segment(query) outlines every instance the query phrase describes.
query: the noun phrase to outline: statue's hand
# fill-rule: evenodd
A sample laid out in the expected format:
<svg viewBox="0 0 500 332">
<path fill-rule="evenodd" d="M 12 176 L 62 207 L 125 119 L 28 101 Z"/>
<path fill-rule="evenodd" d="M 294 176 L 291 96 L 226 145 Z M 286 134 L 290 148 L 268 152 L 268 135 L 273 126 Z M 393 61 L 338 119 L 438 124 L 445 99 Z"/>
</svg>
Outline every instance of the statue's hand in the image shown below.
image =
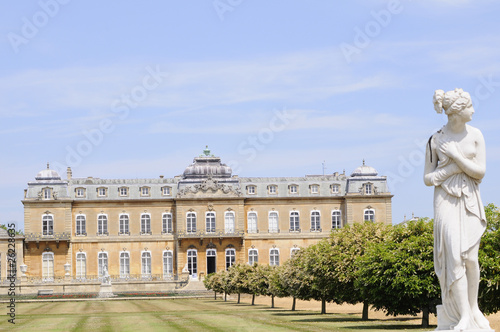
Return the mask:
<svg viewBox="0 0 500 332">
<path fill-rule="evenodd" d="M 448 141 L 446 141 L 441 144 L 439 148 L 441 152 L 447 156 L 452 159 L 456 159 L 460 157 L 460 152 L 456 142 Z"/>
</svg>

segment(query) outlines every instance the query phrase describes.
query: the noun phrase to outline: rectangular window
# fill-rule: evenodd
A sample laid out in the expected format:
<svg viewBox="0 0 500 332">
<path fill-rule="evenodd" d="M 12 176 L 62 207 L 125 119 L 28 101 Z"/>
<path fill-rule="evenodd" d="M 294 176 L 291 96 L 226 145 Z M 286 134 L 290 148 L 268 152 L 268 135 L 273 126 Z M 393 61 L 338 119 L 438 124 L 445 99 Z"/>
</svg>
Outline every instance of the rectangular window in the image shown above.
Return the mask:
<svg viewBox="0 0 500 332">
<path fill-rule="evenodd" d="M 86 217 L 83 215 L 80 215 L 76 216 L 76 235 L 86 235 Z"/>
<path fill-rule="evenodd" d="M 370 195 L 372 194 L 372 184 L 368 183 L 366 184 L 365 185 L 365 194 Z"/>
<path fill-rule="evenodd" d="M 319 191 L 319 186 L 317 185 L 311 185 L 311 193 L 313 194 L 317 194 Z"/>
<path fill-rule="evenodd" d="M 269 215 L 269 233 L 275 233 L 279 232 L 278 221 L 278 213 L 276 212 L 270 212 Z"/>
<path fill-rule="evenodd" d="M 149 214 L 142 214 L 141 217 L 141 234 L 151 234 L 151 218 Z"/>
<path fill-rule="evenodd" d="M 164 213 L 162 217 L 162 232 L 165 233 L 173 233 L 173 227 L 172 218 L 172 214 L 170 213 Z"/>
<path fill-rule="evenodd" d="M 257 213 L 253 212 L 249 212 L 248 215 L 247 219 L 248 227 L 248 233 L 256 233 L 258 232 L 257 227 Z"/>
<path fill-rule="evenodd" d="M 81 252 L 76 254 L 76 278 L 79 279 L 85 279 L 86 277 L 86 257 L 85 253 L 81 253 Z"/>
<path fill-rule="evenodd" d="M 290 231 L 292 232 L 296 232 L 300 231 L 300 224 L 299 213 L 296 211 L 292 211 L 290 214 Z"/>
<path fill-rule="evenodd" d="M 142 187 L 141 190 L 141 196 L 149 196 L 150 190 L 150 188 L 148 187 Z"/>
<path fill-rule="evenodd" d="M 216 228 L 216 224 L 215 213 L 213 212 L 207 212 L 206 215 L 206 231 L 207 233 L 211 233 L 215 232 Z"/>
<path fill-rule="evenodd" d="M 339 185 L 337 184 L 333 184 L 331 188 L 332 188 L 332 193 L 335 194 L 339 193 Z"/>
<path fill-rule="evenodd" d="M 130 234 L 129 231 L 129 216 L 125 214 L 121 214 L 119 218 L 120 226 L 119 224 L 120 228 L 119 233 L 123 235 L 126 234 Z"/>
<path fill-rule="evenodd" d="M 225 233 L 230 234 L 235 232 L 235 216 L 234 212 L 225 212 Z"/>
<path fill-rule="evenodd" d="M 189 233 L 195 233 L 196 231 L 196 215 L 194 212 L 190 212 L 188 213 L 187 214 L 187 226 L 186 231 Z"/>
<path fill-rule="evenodd" d="M 372 209 L 367 209 L 369 210 L 365 210 L 364 215 L 364 221 L 374 222 L 375 211 Z"/>
<path fill-rule="evenodd" d="M 320 212 L 318 211 L 312 211 L 311 214 L 311 231 L 321 231 L 320 222 Z"/>
<path fill-rule="evenodd" d="M 290 193 L 292 194 L 296 194 L 298 192 L 297 187 L 297 185 L 292 185 L 288 188 L 290 188 Z"/>
<path fill-rule="evenodd" d="M 273 185 L 272 185 L 270 186 L 269 187 L 269 194 L 276 194 L 277 192 L 277 186 Z"/>
<path fill-rule="evenodd" d="M 275 248 L 274 248 L 270 250 L 270 261 L 269 265 L 272 266 L 279 266 L 279 250 Z"/>
<path fill-rule="evenodd" d="M 332 229 L 336 229 L 341 228 L 341 213 L 339 210 L 335 210 L 333 211 L 332 212 Z"/>
<path fill-rule="evenodd" d="M 85 197 L 85 189 L 83 188 L 77 188 L 76 191 L 76 197 L 82 198 L 80 197 Z"/>
<path fill-rule="evenodd" d="M 99 252 L 98 257 L 98 277 L 102 277 L 104 275 L 104 271 L 108 271 L 108 254 L 105 252 Z"/>
<path fill-rule="evenodd" d="M 249 265 L 251 266 L 257 263 L 258 263 L 258 253 L 257 249 L 249 249 Z"/>
<path fill-rule="evenodd" d="M 130 258 L 129 253 L 125 252 L 121 252 L 123 253 L 120 253 L 120 278 L 125 278 L 129 277 L 130 273 Z"/>
<path fill-rule="evenodd" d="M 42 280 L 45 281 L 54 281 L 54 254 L 52 253 L 43 253 L 42 256 Z"/>
<path fill-rule="evenodd" d="M 53 234 L 53 216 L 51 215 L 44 215 L 42 218 L 42 235 L 47 236 L 52 236 Z"/>
<path fill-rule="evenodd" d="M 248 186 L 247 188 L 248 194 L 255 194 L 255 186 Z"/>
<path fill-rule="evenodd" d="M 143 277 L 147 277 L 151 275 L 151 253 L 149 252 L 143 252 L 142 255 L 142 275 Z"/>
<path fill-rule="evenodd" d="M 171 277 L 173 273 L 173 255 L 172 251 L 165 251 L 163 254 L 163 272 L 164 276 Z"/>
<path fill-rule="evenodd" d="M 125 197 L 128 196 L 128 188 L 126 187 L 120 187 L 119 190 L 119 194 L 121 197 Z"/>
<path fill-rule="evenodd" d="M 107 192 L 106 188 L 98 188 L 98 196 L 100 197 L 104 197 L 106 196 L 106 192 Z"/>
<path fill-rule="evenodd" d="M 107 216 L 105 215 L 99 215 L 98 218 L 98 230 L 97 235 L 108 235 L 107 220 Z"/>
<path fill-rule="evenodd" d="M 233 264 L 234 266 L 236 254 L 235 253 L 235 249 L 226 249 L 226 270 L 230 268 Z"/>
<path fill-rule="evenodd" d="M 171 187 L 162 187 L 162 195 L 165 196 L 170 196 L 171 194 Z"/>
<path fill-rule="evenodd" d="M 47 189 L 43 189 L 44 200 L 45 199 L 51 199 L 52 197 L 51 192 L 52 194 L 52 190 L 49 188 L 45 188 Z"/>
</svg>

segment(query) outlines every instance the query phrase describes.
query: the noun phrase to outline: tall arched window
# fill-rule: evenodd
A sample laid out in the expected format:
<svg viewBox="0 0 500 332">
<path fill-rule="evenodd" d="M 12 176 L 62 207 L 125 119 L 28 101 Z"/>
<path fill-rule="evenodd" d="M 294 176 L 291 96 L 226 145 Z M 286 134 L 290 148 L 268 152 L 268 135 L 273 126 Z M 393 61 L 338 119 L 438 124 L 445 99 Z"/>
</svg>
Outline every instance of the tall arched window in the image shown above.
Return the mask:
<svg viewBox="0 0 500 332">
<path fill-rule="evenodd" d="M 373 209 L 366 209 L 364 212 L 364 221 L 374 222 L 375 220 L 375 210 Z"/>
<path fill-rule="evenodd" d="M 229 248 L 225 250 L 226 262 L 226 270 L 230 268 L 231 266 L 235 264 L 236 253 L 234 248 Z"/>
<path fill-rule="evenodd" d="M 235 232 L 235 213 L 232 211 L 229 211 L 225 212 L 225 233 L 227 233 L 231 234 Z"/>
<path fill-rule="evenodd" d="M 86 235 L 86 219 L 85 215 L 77 215 L 76 218 L 76 235 Z"/>
<path fill-rule="evenodd" d="M 197 274 L 197 250 L 195 249 L 188 249 L 187 252 L 188 264 L 188 268 L 189 274 L 193 276 L 194 278 Z"/>
<path fill-rule="evenodd" d="M 257 213 L 255 212 L 249 212 L 247 218 L 248 233 L 256 233 L 258 232 L 257 225 Z"/>
<path fill-rule="evenodd" d="M 79 279 L 85 279 L 86 277 L 86 254 L 82 252 L 78 252 L 76 256 L 76 278 Z"/>
<path fill-rule="evenodd" d="M 300 231 L 300 225 L 299 212 L 297 211 L 291 211 L 290 214 L 290 231 L 295 232 Z"/>
<path fill-rule="evenodd" d="M 42 234 L 47 236 L 49 235 L 53 235 L 53 215 L 48 214 L 44 214 L 42 218 Z"/>
<path fill-rule="evenodd" d="M 269 232 L 271 233 L 275 233 L 279 232 L 278 221 L 278 214 L 276 211 L 273 211 L 269 212 L 269 221 L 268 219 L 269 225 Z"/>
<path fill-rule="evenodd" d="M 206 232 L 209 233 L 215 232 L 216 228 L 216 219 L 215 212 L 208 211 L 210 212 L 206 212 Z"/>
<path fill-rule="evenodd" d="M 119 229 L 119 233 L 122 234 L 130 234 L 129 231 L 129 215 L 127 214 L 121 214 L 119 217 L 119 224 L 120 222 Z"/>
<path fill-rule="evenodd" d="M 165 233 L 172 233 L 173 231 L 172 213 L 164 213 L 162 216 L 162 232 Z"/>
<path fill-rule="evenodd" d="M 142 258 L 141 260 L 142 264 L 141 272 L 142 270 L 142 275 L 143 277 L 147 277 L 151 275 L 151 252 L 147 251 L 143 252 L 142 253 Z"/>
<path fill-rule="evenodd" d="M 341 220 L 341 211 L 339 210 L 333 210 L 332 213 L 332 229 L 337 229 L 342 227 Z"/>
<path fill-rule="evenodd" d="M 173 252 L 171 251 L 164 251 L 163 254 L 163 272 L 164 278 L 171 278 L 173 273 Z"/>
<path fill-rule="evenodd" d="M 99 214 L 101 215 L 98 215 L 98 235 L 108 235 L 108 224 L 107 215 L 103 214 Z"/>
<path fill-rule="evenodd" d="M 196 231 L 196 213 L 192 212 L 188 212 L 186 216 L 187 222 L 187 226 L 186 231 L 189 233 L 195 233 Z"/>
<path fill-rule="evenodd" d="M 249 265 L 251 265 L 251 266 L 258 262 L 258 250 L 256 249 L 249 249 L 248 258 L 249 258 L 248 261 Z"/>
<path fill-rule="evenodd" d="M 311 211 L 311 231 L 321 231 L 320 220 L 320 212 L 318 211 Z"/>
<path fill-rule="evenodd" d="M 104 273 L 104 267 L 107 271 L 108 269 L 108 256 L 107 252 L 99 252 L 98 255 L 98 277 L 102 277 Z"/>
<path fill-rule="evenodd" d="M 130 273 L 130 256 L 128 252 L 121 252 L 120 255 L 120 278 L 125 278 L 129 277 Z"/>
<path fill-rule="evenodd" d="M 270 249 L 270 261 L 269 265 L 272 266 L 279 266 L 279 249 L 275 248 L 271 248 L 273 249 Z"/>
<path fill-rule="evenodd" d="M 141 214 L 141 233 L 144 234 L 151 234 L 151 218 L 150 214 L 146 213 L 142 213 L 144 214 Z"/>
<path fill-rule="evenodd" d="M 44 252 L 42 255 L 42 279 L 45 281 L 53 281 L 54 279 L 54 253 L 50 252 Z"/>
</svg>

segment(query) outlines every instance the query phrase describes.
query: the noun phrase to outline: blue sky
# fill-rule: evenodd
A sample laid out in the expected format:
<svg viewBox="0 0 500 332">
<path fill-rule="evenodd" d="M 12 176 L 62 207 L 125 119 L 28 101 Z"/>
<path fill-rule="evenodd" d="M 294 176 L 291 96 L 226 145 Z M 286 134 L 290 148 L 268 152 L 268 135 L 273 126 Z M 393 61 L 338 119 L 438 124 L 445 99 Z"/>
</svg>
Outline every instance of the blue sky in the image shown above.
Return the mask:
<svg viewBox="0 0 500 332">
<path fill-rule="evenodd" d="M 299 176 L 322 173 L 325 161 L 326 173 L 341 172 L 351 173 L 364 160 L 388 178 L 393 197 L 393 219 L 395 224 L 412 215 L 432 217 L 432 188 L 425 187 L 422 180 L 424 147 L 428 137 L 447 121 L 433 110 L 432 96 L 435 89 L 451 90 L 459 86 L 472 94 L 476 111 L 472 124 L 482 130 L 487 144 L 487 173 L 481 186 L 483 201 L 500 204 L 496 187 L 500 181 L 500 134 L 498 130 L 500 98 L 500 2 L 482 0 L 362 1 L 221 0 L 175 1 L 124 1 L 116 2 L 64 0 L 2 2 L 0 9 L 0 116 L 1 161 L 0 223 L 15 221 L 23 225 L 22 191 L 48 161 L 59 170 L 72 165 L 73 177 L 129 178 L 172 177 L 180 174 L 206 144 L 241 176 Z"/>
</svg>

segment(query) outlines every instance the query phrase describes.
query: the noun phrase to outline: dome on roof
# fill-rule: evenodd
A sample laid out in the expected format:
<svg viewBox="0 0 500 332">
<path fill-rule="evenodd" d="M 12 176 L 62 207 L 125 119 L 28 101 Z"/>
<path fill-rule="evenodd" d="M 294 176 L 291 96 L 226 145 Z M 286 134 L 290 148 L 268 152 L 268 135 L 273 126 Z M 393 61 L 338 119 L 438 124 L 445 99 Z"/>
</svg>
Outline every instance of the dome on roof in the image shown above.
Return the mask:
<svg viewBox="0 0 500 332">
<path fill-rule="evenodd" d="M 39 172 L 35 178 L 37 180 L 61 180 L 61 178 L 59 174 L 54 170 L 49 169 L 49 164 L 47 164 L 47 169 L 45 169 Z"/>
<path fill-rule="evenodd" d="M 204 154 L 198 157 L 194 158 L 193 164 L 189 165 L 185 170 L 183 174 L 183 178 L 204 178 L 210 176 L 221 178 L 227 178 L 231 177 L 232 173 L 232 169 L 228 166 L 226 164 L 222 164 L 220 157 L 216 157 L 210 154 L 208 147 L 204 150 Z"/>
<path fill-rule="evenodd" d="M 351 176 L 377 176 L 378 174 L 378 172 L 373 167 L 365 165 L 365 161 L 363 159 L 363 165 L 357 168 L 352 172 Z"/>
</svg>

